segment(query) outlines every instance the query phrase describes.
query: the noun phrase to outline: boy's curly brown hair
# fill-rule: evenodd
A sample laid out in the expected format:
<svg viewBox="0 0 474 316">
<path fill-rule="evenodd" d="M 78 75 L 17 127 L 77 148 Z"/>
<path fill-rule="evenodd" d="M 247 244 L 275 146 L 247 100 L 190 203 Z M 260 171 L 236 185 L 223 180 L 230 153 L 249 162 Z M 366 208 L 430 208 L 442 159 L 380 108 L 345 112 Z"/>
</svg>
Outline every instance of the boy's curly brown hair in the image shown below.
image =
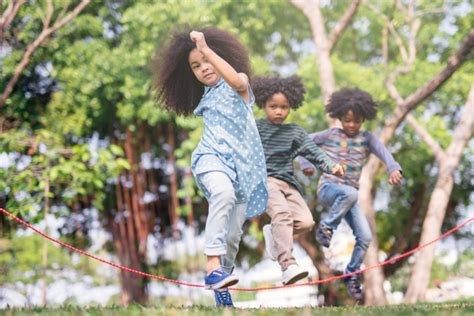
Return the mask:
<svg viewBox="0 0 474 316">
<path fill-rule="evenodd" d="M 260 108 L 264 107 L 267 100 L 275 94 L 282 93 L 289 101 L 290 108 L 295 109 L 299 108 L 301 106 L 304 99 L 304 95 L 306 91 L 300 77 L 296 76 L 286 77 L 288 78 L 255 76 L 252 79 L 251 85 L 256 99 L 256 103 Z"/>
<path fill-rule="evenodd" d="M 372 98 L 370 94 L 357 88 L 344 88 L 332 94 L 328 103 L 325 108 L 330 117 L 340 119 L 350 110 L 351 110 L 356 117 L 369 120 L 375 118 L 377 111 L 377 105 Z"/>
</svg>

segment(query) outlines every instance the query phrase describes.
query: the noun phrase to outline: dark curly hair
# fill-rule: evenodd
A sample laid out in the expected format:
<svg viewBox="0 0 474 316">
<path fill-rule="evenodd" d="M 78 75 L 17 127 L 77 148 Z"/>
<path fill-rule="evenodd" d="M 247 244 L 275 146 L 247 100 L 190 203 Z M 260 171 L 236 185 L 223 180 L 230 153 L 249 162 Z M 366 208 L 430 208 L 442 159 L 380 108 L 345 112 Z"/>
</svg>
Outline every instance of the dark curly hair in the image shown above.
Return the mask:
<svg viewBox="0 0 474 316">
<path fill-rule="evenodd" d="M 172 35 L 169 41 L 161 48 L 157 49 L 152 62 L 152 70 L 156 74 L 153 86 L 158 100 L 163 102 L 164 106 L 169 110 L 181 115 L 190 115 L 201 100 L 204 90 L 204 85 L 197 80 L 189 64 L 188 59 L 189 53 L 197 46 L 190 38 L 189 33 L 193 30 L 198 30 L 204 34 L 207 45 L 218 55 L 230 64 L 237 72 L 246 74 L 250 77 L 250 63 L 247 50 L 233 35 L 219 29 L 210 27 L 198 29 L 186 25 L 176 30 Z"/>
<path fill-rule="evenodd" d="M 260 108 L 264 107 L 267 100 L 275 94 L 282 93 L 289 101 L 290 108 L 295 109 L 299 108 L 301 106 L 304 99 L 304 95 L 306 91 L 301 81 L 301 78 L 297 76 L 293 76 L 285 78 L 275 77 L 262 77 L 256 76 L 252 79 L 252 83 L 251 85 L 256 99 L 256 103 Z"/>
<path fill-rule="evenodd" d="M 374 118 L 377 112 L 377 105 L 372 98 L 370 94 L 357 88 L 345 88 L 333 93 L 330 97 L 329 103 L 324 107 L 330 117 L 340 119 L 350 110 L 352 111 L 355 116 L 364 119 L 370 120 Z"/>
</svg>

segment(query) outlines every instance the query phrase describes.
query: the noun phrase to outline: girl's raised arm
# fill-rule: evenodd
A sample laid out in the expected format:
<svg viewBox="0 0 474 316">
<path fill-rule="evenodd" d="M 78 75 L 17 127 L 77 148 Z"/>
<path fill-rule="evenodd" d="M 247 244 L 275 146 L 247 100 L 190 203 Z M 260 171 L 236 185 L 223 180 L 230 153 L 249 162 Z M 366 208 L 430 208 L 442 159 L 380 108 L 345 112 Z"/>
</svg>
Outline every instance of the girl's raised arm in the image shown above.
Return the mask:
<svg viewBox="0 0 474 316">
<path fill-rule="evenodd" d="M 235 90 L 248 102 L 249 98 L 248 87 L 248 76 L 243 73 L 237 73 L 235 69 L 226 61 L 214 52 L 207 44 L 203 32 L 193 31 L 189 33 L 191 40 L 196 43 L 197 50 L 201 52 L 204 56 L 214 67 L 222 76 L 225 81 Z"/>
</svg>

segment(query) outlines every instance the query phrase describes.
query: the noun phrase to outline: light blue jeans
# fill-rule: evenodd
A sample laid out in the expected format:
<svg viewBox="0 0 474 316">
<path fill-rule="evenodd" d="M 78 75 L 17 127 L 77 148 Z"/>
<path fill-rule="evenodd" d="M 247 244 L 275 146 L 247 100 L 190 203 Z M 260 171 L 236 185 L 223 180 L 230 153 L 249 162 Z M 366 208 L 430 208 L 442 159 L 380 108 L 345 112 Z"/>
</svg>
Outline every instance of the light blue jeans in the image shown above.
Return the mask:
<svg viewBox="0 0 474 316">
<path fill-rule="evenodd" d="M 247 203 L 238 203 L 232 182 L 228 176 L 222 172 L 209 172 L 197 176 L 207 192 L 209 208 L 205 229 L 205 237 L 204 254 L 207 256 L 221 256 L 221 265 L 224 271 L 231 273 L 234 267 L 235 260 L 243 232 L 243 226 L 246 216 Z"/>
<path fill-rule="evenodd" d="M 368 222 L 358 205 L 358 190 L 351 186 L 333 183 L 324 183 L 320 188 L 318 192 L 318 198 L 322 205 L 329 210 L 320 223 L 334 230 L 335 230 L 344 218 L 352 230 L 356 241 L 350 261 L 346 268 L 346 272 L 354 272 L 359 270 L 367 251 L 369 245 L 372 239 L 372 233 Z"/>
</svg>

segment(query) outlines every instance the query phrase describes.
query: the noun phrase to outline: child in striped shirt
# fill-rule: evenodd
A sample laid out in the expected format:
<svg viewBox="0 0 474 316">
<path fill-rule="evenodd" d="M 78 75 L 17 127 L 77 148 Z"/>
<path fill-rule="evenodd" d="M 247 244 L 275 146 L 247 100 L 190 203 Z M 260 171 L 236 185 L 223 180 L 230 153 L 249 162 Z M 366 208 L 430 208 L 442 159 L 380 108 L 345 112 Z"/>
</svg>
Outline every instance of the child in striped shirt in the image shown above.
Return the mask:
<svg viewBox="0 0 474 316">
<path fill-rule="evenodd" d="M 293 241 L 295 236 L 305 233 L 311 230 L 315 224 L 311 213 L 302 196 L 302 188 L 295 178 L 293 171 L 293 160 L 299 155 L 304 156 L 324 172 L 336 175 L 342 175 L 344 171 L 342 167 L 329 158 L 321 149 L 312 142 L 303 128 L 295 124 L 283 124 L 291 109 L 296 109 L 301 106 L 304 96 L 305 90 L 299 77 L 294 76 L 289 78 L 267 77 L 258 77 L 253 79 L 252 83 L 257 105 L 265 111 L 267 118 L 257 121 L 257 126 L 262 143 L 266 161 L 268 190 L 269 196 L 267 212 L 271 219 L 271 225 L 265 225 L 263 229 L 267 252 L 273 260 L 278 260 L 282 270 L 282 283 L 285 285 L 294 283 L 308 275 L 308 271 L 298 266 L 293 254 Z"/>
</svg>

